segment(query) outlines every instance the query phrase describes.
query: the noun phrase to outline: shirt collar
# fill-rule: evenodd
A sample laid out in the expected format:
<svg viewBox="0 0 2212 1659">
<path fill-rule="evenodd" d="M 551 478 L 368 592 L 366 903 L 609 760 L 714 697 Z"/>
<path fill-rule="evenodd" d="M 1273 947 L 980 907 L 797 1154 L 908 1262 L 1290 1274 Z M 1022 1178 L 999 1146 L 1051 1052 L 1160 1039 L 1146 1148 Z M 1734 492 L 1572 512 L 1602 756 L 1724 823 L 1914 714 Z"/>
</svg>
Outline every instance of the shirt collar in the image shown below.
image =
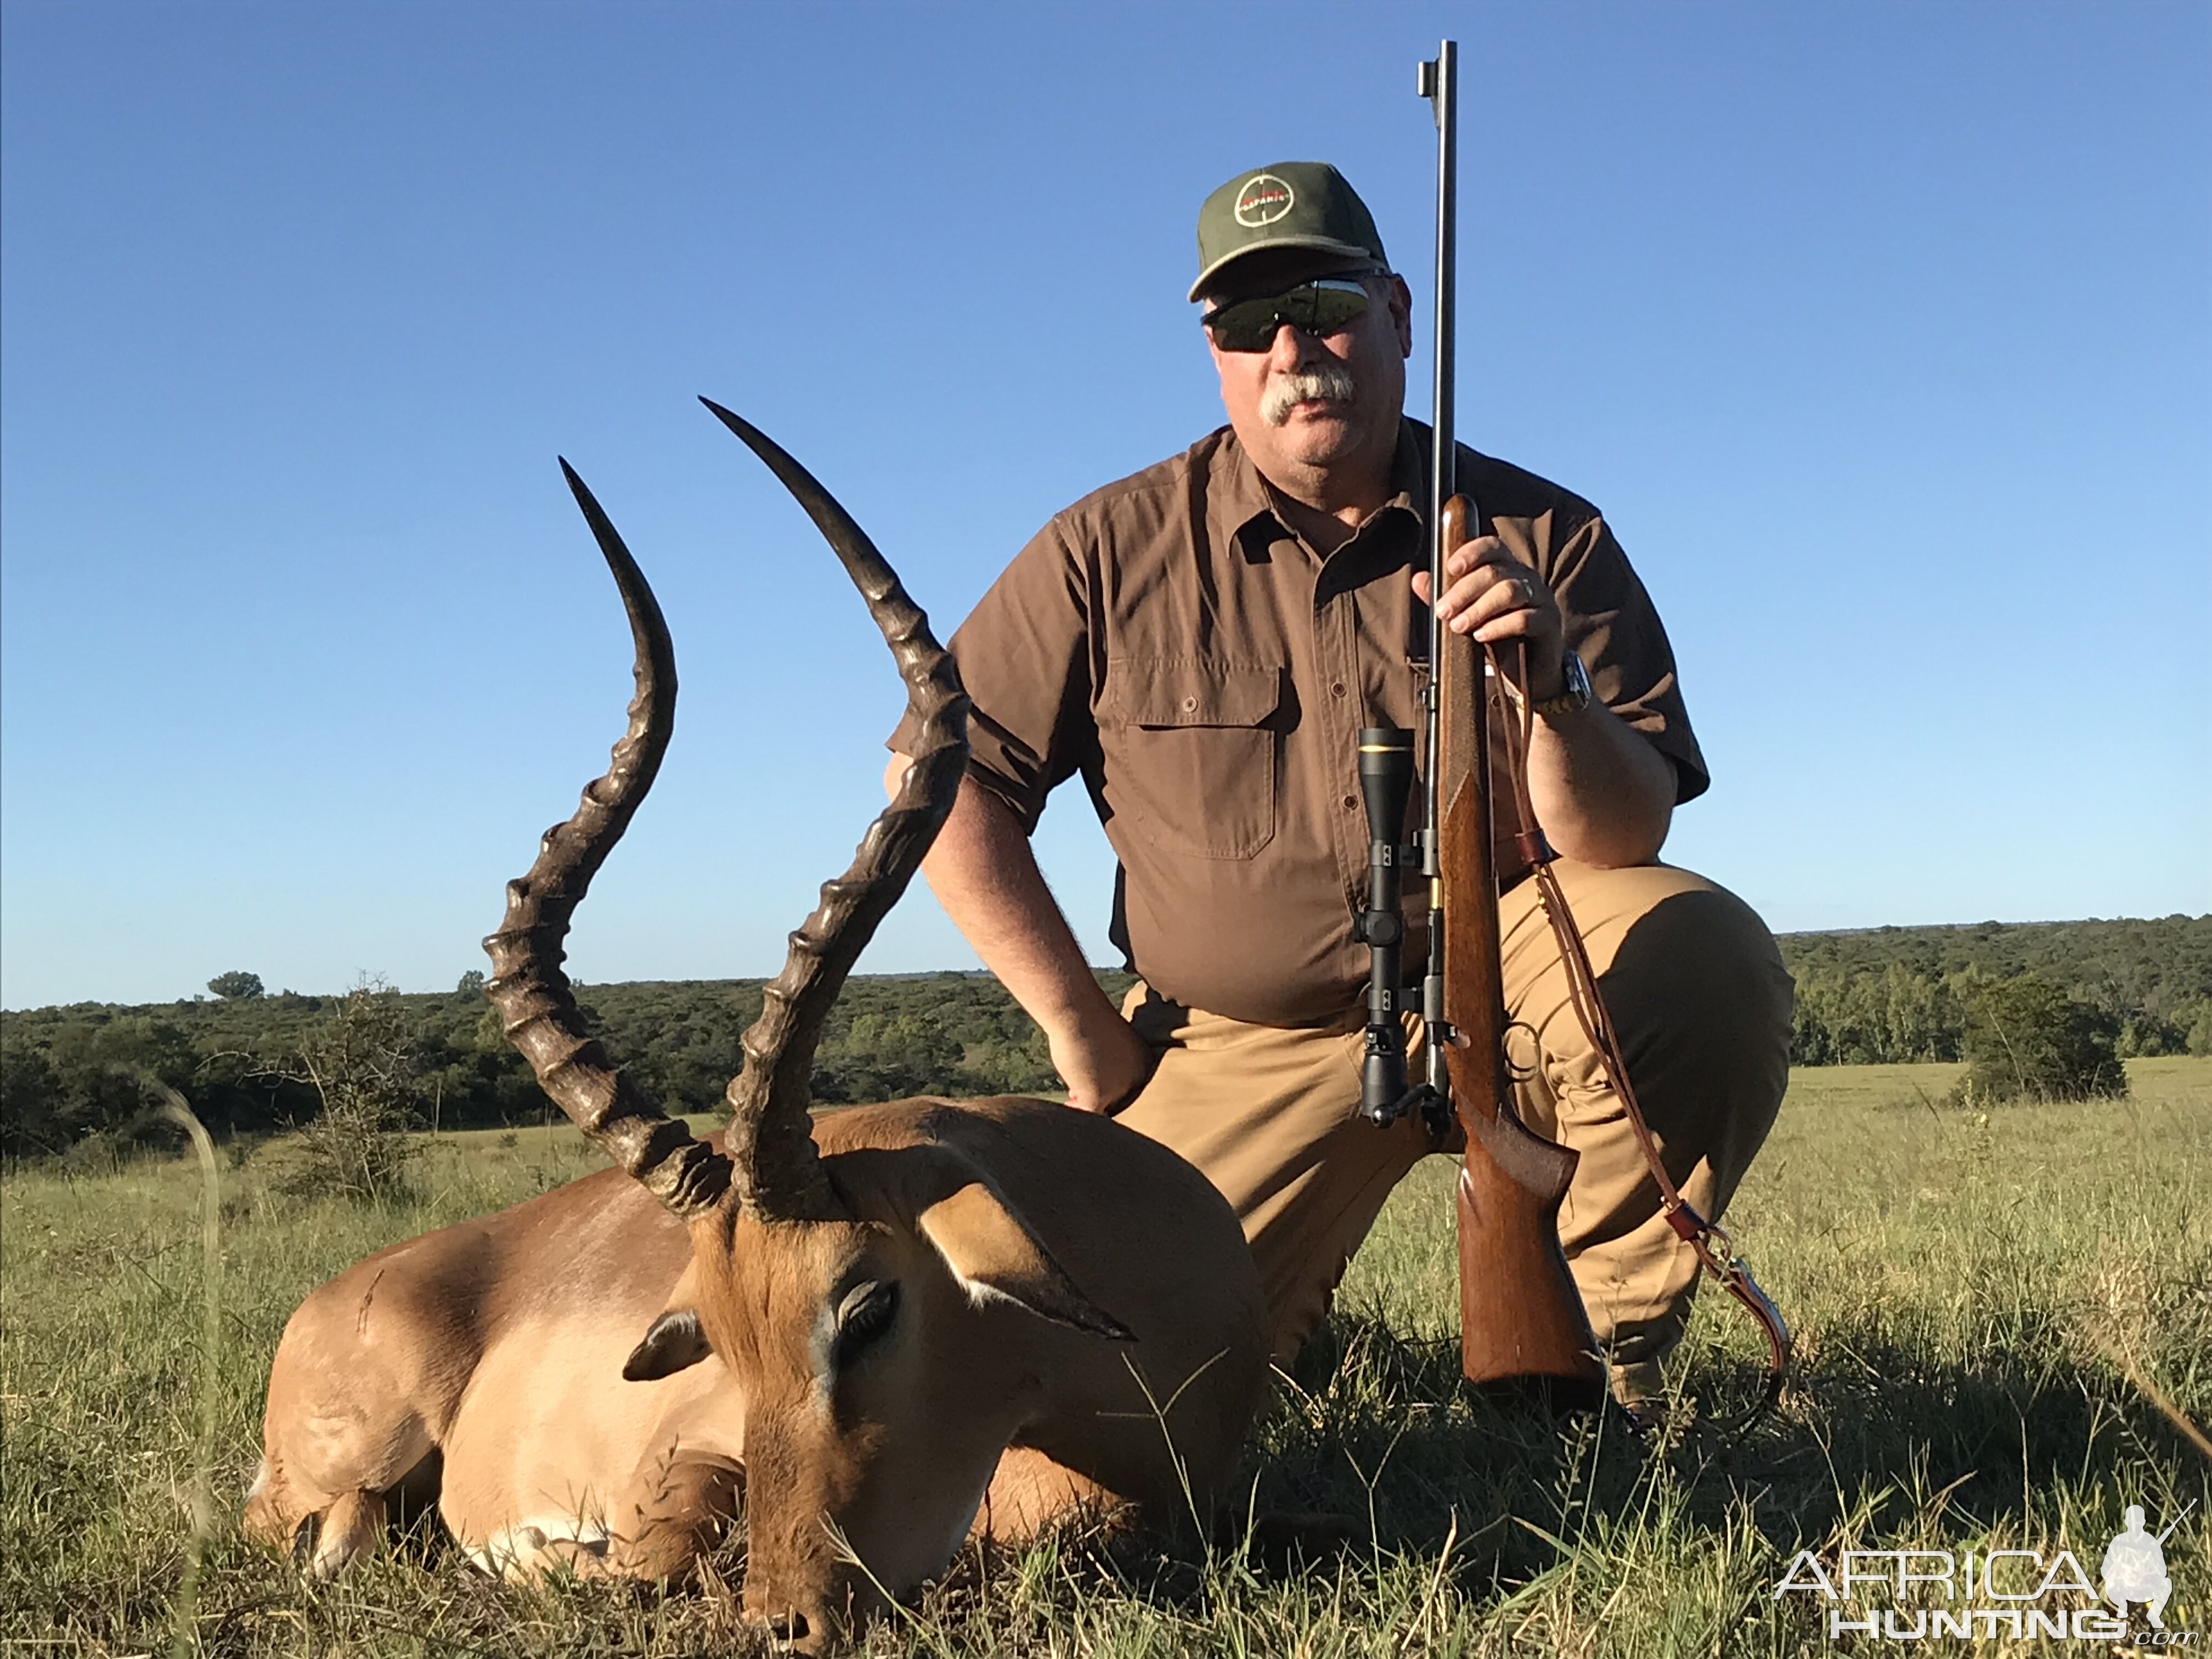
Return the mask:
<svg viewBox="0 0 2212 1659">
<path fill-rule="evenodd" d="M 1278 492 L 1256 467 L 1231 427 L 1223 427 L 1213 464 L 1214 485 L 1210 515 L 1227 539 L 1242 540 L 1248 533 L 1273 529 L 1271 539 L 1292 536 L 1286 520 L 1277 509 Z M 1419 522 L 1427 487 L 1429 429 L 1420 422 L 1401 416 L 1389 479 L 1395 493 L 1361 526 L 1364 535 L 1394 512 L 1403 511 Z"/>
</svg>

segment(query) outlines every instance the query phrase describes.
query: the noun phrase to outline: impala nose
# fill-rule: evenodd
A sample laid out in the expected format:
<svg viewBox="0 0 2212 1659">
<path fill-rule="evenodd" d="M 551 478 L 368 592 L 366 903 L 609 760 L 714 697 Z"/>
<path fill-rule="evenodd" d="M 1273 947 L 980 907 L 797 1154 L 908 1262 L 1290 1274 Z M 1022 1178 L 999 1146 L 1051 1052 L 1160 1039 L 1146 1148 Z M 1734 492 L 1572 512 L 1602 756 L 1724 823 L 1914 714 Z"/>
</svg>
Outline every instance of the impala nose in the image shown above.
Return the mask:
<svg viewBox="0 0 2212 1659">
<path fill-rule="evenodd" d="M 827 1630 L 821 1621 L 810 1620 L 806 1614 L 794 1610 L 761 1617 L 759 1620 L 779 1647 L 803 1655 L 814 1655 L 828 1651 Z"/>
</svg>

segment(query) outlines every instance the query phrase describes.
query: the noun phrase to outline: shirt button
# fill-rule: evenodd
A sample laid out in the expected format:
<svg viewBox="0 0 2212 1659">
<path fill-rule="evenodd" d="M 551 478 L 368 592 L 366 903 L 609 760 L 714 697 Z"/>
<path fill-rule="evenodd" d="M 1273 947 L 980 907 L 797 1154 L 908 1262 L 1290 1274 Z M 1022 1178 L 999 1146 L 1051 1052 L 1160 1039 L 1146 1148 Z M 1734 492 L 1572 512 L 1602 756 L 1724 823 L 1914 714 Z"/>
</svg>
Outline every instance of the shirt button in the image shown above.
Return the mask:
<svg viewBox="0 0 2212 1659">
<path fill-rule="evenodd" d="M 1338 698 L 1344 698 L 1347 694 L 1347 686 L 1340 681 L 1334 684 L 1331 688 L 1333 696 Z"/>
<path fill-rule="evenodd" d="M 1342 805 L 1347 811 L 1356 809 L 1359 804 L 1358 797 L 1347 793 L 1342 799 Z"/>
<path fill-rule="evenodd" d="M 1186 713 L 1194 712 L 1198 706 L 1198 699 L 1194 696 L 1188 696 L 1182 701 L 1182 708 Z"/>
</svg>

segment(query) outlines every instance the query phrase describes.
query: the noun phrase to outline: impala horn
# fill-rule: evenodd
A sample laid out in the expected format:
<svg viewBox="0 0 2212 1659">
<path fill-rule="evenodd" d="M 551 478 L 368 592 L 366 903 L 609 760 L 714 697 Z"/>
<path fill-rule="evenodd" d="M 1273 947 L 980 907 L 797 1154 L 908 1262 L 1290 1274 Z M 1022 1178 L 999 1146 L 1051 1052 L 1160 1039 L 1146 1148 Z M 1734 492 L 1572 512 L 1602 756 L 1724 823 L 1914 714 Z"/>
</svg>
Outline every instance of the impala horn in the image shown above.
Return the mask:
<svg viewBox="0 0 2212 1659">
<path fill-rule="evenodd" d="M 745 1062 L 726 1092 L 732 1121 L 726 1140 L 738 1198 L 763 1219 L 801 1221 L 841 1212 L 820 1165 L 807 1108 L 812 1062 L 823 1023 L 860 951 L 902 893 L 952 807 L 966 765 L 968 702 L 953 660 L 932 635 L 925 616 L 860 526 L 810 472 L 757 428 L 708 398 L 703 404 L 766 464 L 808 514 L 844 565 L 896 659 L 919 733 L 912 763 L 892 804 L 870 825 L 846 874 L 823 884 L 820 905 L 791 936 L 785 968 L 765 989 L 763 1013 L 742 1040 Z"/>
<path fill-rule="evenodd" d="M 525 877 L 509 883 L 504 921 L 483 943 L 494 968 L 485 992 L 501 1015 L 504 1034 L 529 1062 L 543 1090 L 596 1146 L 680 1218 L 690 1220 L 714 1209 L 730 1186 L 731 1163 L 665 1113 L 629 1077 L 615 1067 L 586 1030 L 562 966 L 564 941 L 574 911 L 653 781 L 672 730 L 676 684 L 672 646 L 661 611 L 641 570 L 589 489 L 563 459 L 560 465 L 619 587 L 635 644 L 635 695 L 629 706 L 628 731 L 614 746 L 607 774 L 586 786 L 575 816 L 544 833 L 537 860 Z"/>
<path fill-rule="evenodd" d="M 918 753 L 894 803 L 872 823 L 846 875 L 824 884 L 818 908 L 792 936 L 784 971 L 765 989 L 763 1014 L 743 1038 L 744 1065 L 726 1091 L 732 1118 L 726 1157 L 696 1138 L 611 1062 L 586 1030 L 562 964 L 572 915 L 653 783 L 672 734 L 677 682 L 671 636 L 648 583 L 593 495 L 564 459 L 561 467 L 618 586 L 635 640 L 636 693 L 606 774 L 586 787 L 575 815 L 546 832 L 531 872 L 510 884 L 502 926 L 483 942 L 495 969 L 486 988 L 508 1038 L 530 1064 L 543 1090 L 603 1153 L 686 1221 L 714 1209 L 734 1183 L 738 1199 L 768 1220 L 822 1218 L 840 1211 L 820 1167 L 807 1109 L 811 1063 L 823 1022 L 860 951 L 903 890 L 950 811 L 965 768 L 967 702 L 954 665 L 882 556 L 832 496 L 789 455 L 741 418 L 703 398 L 710 410 L 759 454 L 809 513 L 860 588 L 908 684 L 909 708 L 919 726 Z"/>
</svg>

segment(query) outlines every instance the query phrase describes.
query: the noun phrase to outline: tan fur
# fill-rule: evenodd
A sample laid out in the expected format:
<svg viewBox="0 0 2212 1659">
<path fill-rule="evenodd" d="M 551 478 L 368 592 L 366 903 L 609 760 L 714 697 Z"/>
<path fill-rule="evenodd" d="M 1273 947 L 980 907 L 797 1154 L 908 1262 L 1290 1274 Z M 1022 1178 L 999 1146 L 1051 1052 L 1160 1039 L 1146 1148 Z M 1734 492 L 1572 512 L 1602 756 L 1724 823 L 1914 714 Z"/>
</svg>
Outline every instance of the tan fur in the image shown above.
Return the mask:
<svg viewBox="0 0 2212 1659">
<path fill-rule="evenodd" d="M 314 1568 L 334 1572 L 374 1540 L 385 1493 L 437 1451 L 441 1513 L 458 1540 L 495 1571 L 526 1571 L 550 1565 L 648 1579 L 683 1579 L 744 1498 L 750 1537 L 745 1608 L 811 1653 L 880 1604 L 939 1571 L 969 1534 L 1017 1540 L 1077 1510 L 1135 1509 L 1171 1525 L 1220 1496 L 1264 1380 L 1267 1328 L 1257 1278 L 1233 1216 L 1204 1178 L 1163 1147 L 1108 1121 L 1036 1101 L 910 1102 L 827 1115 L 816 1129 L 827 1176 L 854 1219 L 767 1224 L 730 1204 L 687 1230 L 619 1172 L 598 1174 L 495 1215 L 380 1251 L 311 1294 L 287 1327 L 270 1379 L 264 1480 L 246 1510 L 249 1531 L 281 1543 L 318 1518 Z M 696 1304 L 714 1356 L 656 1382 L 624 1382 L 624 1358 L 673 1299 Z M 837 1304 L 852 1285 L 896 1283 L 898 1317 L 887 1335 L 842 1371 L 823 1370 Z M 1069 1318 L 1125 1325 L 1130 1341 L 1071 1326 Z"/>
</svg>

